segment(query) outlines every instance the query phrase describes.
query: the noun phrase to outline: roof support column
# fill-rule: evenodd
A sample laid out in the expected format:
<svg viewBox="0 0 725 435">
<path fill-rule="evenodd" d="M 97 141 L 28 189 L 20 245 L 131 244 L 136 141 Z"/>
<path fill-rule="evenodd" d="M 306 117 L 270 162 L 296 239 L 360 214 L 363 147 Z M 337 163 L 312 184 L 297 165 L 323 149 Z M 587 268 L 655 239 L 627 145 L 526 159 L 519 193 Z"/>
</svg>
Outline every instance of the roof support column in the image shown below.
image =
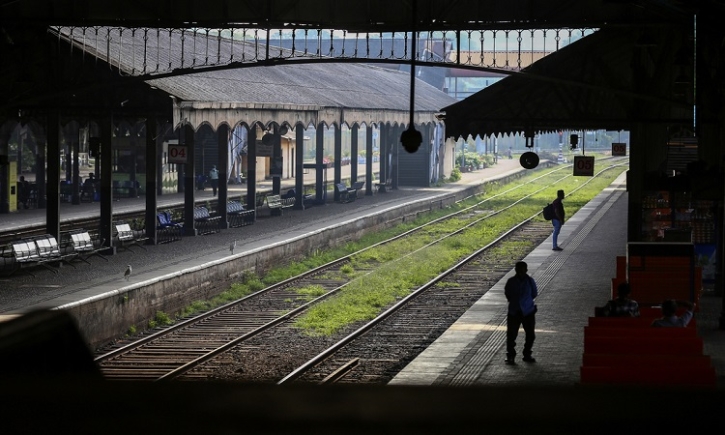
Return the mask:
<svg viewBox="0 0 725 435">
<path fill-rule="evenodd" d="M 217 131 L 218 157 L 218 163 L 219 171 L 217 212 L 221 217 L 219 224 L 219 229 L 228 229 L 229 225 L 227 213 L 228 191 L 228 183 L 229 175 L 228 171 L 229 165 L 229 126 L 226 124 L 222 124 Z"/>
<path fill-rule="evenodd" d="M 101 202 L 100 207 L 100 239 L 106 243 L 109 249 L 103 254 L 112 255 L 116 253 L 113 236 L 113 200 L 112 177 L 112 142 L 113 116 L 109 113 L 100 120 L 100 150 L 101 160 L 100 183 L 100 190 L 99 194 Z M 58 200 L 58 174 L 53 174 L 49 173 L 49 185 L 48 198 Z M 59 161 L 59 155 L 52 155 L 49 148 L 48 157 L 49 161 Z M 48 165 L 49 170 L 56 165 Z M 55 189 L 55 193 L 51 193 L 51 189 Z M 54 183 L 50 183 L 51 179 Z M 55 186 L 51 188 L 51 184 Z"/>
<path fill-rule="evenodd" d="M 387 124 L 380 124 L 379 129 L 379 182 L 384 184 L 386 182 L 388 173 L 388 164 L 387 151 L 388 147 L 387 144 L 389 139 L 391 127 Z M 384 192 L 383 187 L 379 191 Z"/>
<path fill-rule="evenodd" d="M 628 242 L 643 241 L 642 226 L 642 201 L 646 190 L 660 190 L 658 183 L 663 172 L 661 162 L 666 161 L 668 147 L 664 146 L 668 140 L 667 126 L 657 124 L 653 125 L 638 123 L 633 128 L 630 134 L 630 168 L 627 180 L 627 189 L 629 193 L 628 210 Z M 642 174 L 641 176 L 635 177 L 631 174 Z"/>
<path fill-rule="evenodd" d="M 270 170 L 272 178 L 272 195 L 280 195 L 281 189 L 281 180 L 283 169 L 281 146 L 281 136 L 279 133 L 279 126 L 273 124 L 272 133 L 272 151 L 271 166 Z M 282 211 L 281 207 L 276 209 L 270 209 L 270 216 L 282 216 Z"/>
<path fill-rule="evenodd" d="M 257 131 L 257 124 L 253 124 L 248 127 L 247 135 L 247 200 L 246 209 L 251 210 L 256 209 L 256 161 L 257 153 L 256 149 Z M 255 214 L 255 221 L 256 219 L 256 212 Z"/>
<path fill-rule="evenodd" d="M 342 159 L 341 140 L 341 132 L 342 128 L 340 124 L 335 126 L 334 143 L 334 184 L 341 183 L 341 163 Z M 337 202 L 340 200 L 340 192 L 336 189 L 334 189 L 334 201 Z"/>
<path fill-rule="evenodd" d="M 373 147 L 373 131 L 374 127 L 372 123 L 366 126 L 366 161 L 365 172 L 366 176 L 365 185 L 366 196 L 372 196 L 373 192 Z"/>
<path fill-rule="evenodd" d="M 71 180 L 72 184 L 72 191 L 71 202 L 75 205 L 80 205 L 80 176 L 79 157 L 81 136 L 80 138 L 81 128 L 75 128 L 73 138 L 70 142 L 69 146 L 69 150 L 72 150 L 73 155 L 72 160 L 72 176 Z"/>
<path fill-rule="evenodd" d="M 358 174 L 358 142 L 359 126 L 358 124 L 354 124 L 351 129 L 351 154 L 350 158 L 351 172 L 351 185 L 357 182 Z"/>
<path fill-rule="evenodd" d="M 146 244 L 158 244 L 157 233 L 157 192 L 158 168 L 157 135 L 157 122 L 154 117 L 150 116 L 145 119 L 145 153 L 146 173 L 145 190 L 146 194 L 145 229 L 145 234 L 147 238 Z"/>
<path fill-rule="evenodd" d="M 277 195 L 281 194 L 281 179 L 283 171 L 280 128 L 275 124 L 272 129 L 272 158 L 270 171 L 272 176 L 272 194 Z M 279 211 L 281 214 L 281 208 L 274 211 Z"/>
<path fill-rule="evenodd" d="M 326 185 L 323 185 L 324 181 L 324 173 L 327 171 L 323 164 L 324 154 L 324 124 L 319 123 L 317 127 L 316 136 L 316 151 L 315 155 L 316 177 L 316 197 L 317 203 L 325 204 L 326 200 Z"/>
<path fill-rule="evenodd" d="M 296 143 L 295 148 L 295 191 L 296 199 L 294 209 L 304 210 L 304 141 L 304 133 L 305 129 L 302 124 L 298 123 L 295 127 L 295 139 Z"/>
<path fill-rule="evenodd" d="M 60 220 L 59 199 L 60 189 L 59 185 L 60 175 L 60 167 L 56 164 L 49 164 L 47 170 L 48 175 L 47 188 L 46 232 L 54 236 L 59 240 L 60 230 Z M 49 162 L 60 162 L 60 135 L 59 128 L 60 115 L 57 110 L 51 110 L 47 119 L 48 143 L 47 152 Z M 44 168 L 38 168 L 41 172 Z"/>
<path fill-rule="evenodd" d="M 36 159 L 36 168 L 35 172 L 36 176 L 36 186 L 37 208 L 40 209 L 44 209 L 47 207 L 46 190 L 47 192 L 46 183 L 46 171 L 41 169 L 46 167 L 47 132 L 47 128 L 36 133 L 37 148 Z"/>
<path fill-rule="evenodd" d="M 184 236 L 196 236 L 197 232 L 195 228 L 194 214 L 195 200 L 195 191 L 194 187 L 195 177 L 195 144 L 194 137 L 195 133 L 193 128 L 188 124 L 184 124 L 181 128 L 183 142 L 186 148 L 187 160 L 184 167 Z"/>
<path fill-rule="evenodd" d="M 12 130 L 8 129 L 3 129 L 0 133 L 0 156 L 3 156 L 0 160 L 0 213 L 4 214 L 9 213 L 11 209 L 10 204 L 11 198 L 10 191 L 13 186 L 17 186 L 17 181 L 10 176 L 10 165 L 9 144 L 9 140 Z M 18 174 L 21 173 L 20 165 L 18 165 Z"/>
<path fill-rule="evenodd" d="M 403 132 L 405 131 L 405 127 L 401 124 L 396 128 L 394 130 L 395 134 L 391 140 L 392 163 L 392 167 L 390 171 L 390 176 L 392 179 L 391 189 L 396 190 L 398 189 L 398 182 L 399 160 L 399 152 L 402 145 L 399 143 Z"/>
</svg>

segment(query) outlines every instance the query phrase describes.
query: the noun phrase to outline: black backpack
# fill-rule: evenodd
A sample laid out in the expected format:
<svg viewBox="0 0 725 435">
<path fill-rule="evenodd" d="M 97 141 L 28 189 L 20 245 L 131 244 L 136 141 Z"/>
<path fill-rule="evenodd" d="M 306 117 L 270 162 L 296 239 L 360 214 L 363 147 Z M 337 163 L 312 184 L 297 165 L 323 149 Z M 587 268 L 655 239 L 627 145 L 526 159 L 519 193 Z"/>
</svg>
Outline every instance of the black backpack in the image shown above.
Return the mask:
<svg viewBox="0 0 725 435">
<path fill-rule="evenodd" d="M 543 216 L 545 220 L 552 220 L 555 216 L 554 208 L 553 204 L 549 203 L 548 205 L 543 208 Z"/>
</svg>

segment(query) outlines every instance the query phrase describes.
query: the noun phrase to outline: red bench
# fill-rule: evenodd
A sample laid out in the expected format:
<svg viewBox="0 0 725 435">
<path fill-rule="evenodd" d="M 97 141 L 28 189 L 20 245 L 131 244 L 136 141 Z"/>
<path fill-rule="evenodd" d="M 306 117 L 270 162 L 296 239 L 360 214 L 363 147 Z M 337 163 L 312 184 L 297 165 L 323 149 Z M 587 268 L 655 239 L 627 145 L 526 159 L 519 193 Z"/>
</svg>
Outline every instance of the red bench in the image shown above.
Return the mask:
<svg viewBox="0 0 725 435">
<path fill-rule="evenodd" d="M 584 353 L 601 354 L 638 354 L 661 355 L 703 355 L 703 342 L 701 337 L 665 337 L 661 338 L 643 337 L 584 337 Z"/>
<path fill-rule="evenodd" d="M 603 354 L 583 353 L 582 366 L 599 366 L 622 367 L 628 368 L 633 366 L 650 367 L 666 366 L 689 367 L 712 367 L 711 357 L 707 355 L 658 355 L 636 354 Z"/>
<path fill-rule="evenodd" d="M 629 328 L 629 327 L 642 328 L 651 327 L 652 321 L 660 317 L 661 316 L 655 317 L 590 317 L 588 322 L 589 326 L 604 327 Z M 687 328 L 696 328 L 697 324 L 697 319 L 693 318 L 688 324 Z"/>
<path fill-rule="evenodd" d="M 629 338 L 637 337 L 648 338 L 665 338 L 670 337 L 674 338 L 693 337 L 697 337 L 697 332 L 696 328 L 671 328 L 649 327 L 638 328 L 626 327 L 619 328 L 615 327 L 585 326 L 584 331 L 585 337 L 602 337 L 606 336 L 610 337 Z"/>
<path fill-rule="evenodd" d="M 695 367 L 661 366 L 657 367 L 645 366 L 631 366 L 626 368 L 613 366 L 582 366 L 580 370 L 581 384 L 591 385 L 596 384 L 604 384 L 608 385 L 615 384 L 657 386 L 704 387 L 715 388 L 717 381 L 716 371 L 711 367 Z"/>
</svg>

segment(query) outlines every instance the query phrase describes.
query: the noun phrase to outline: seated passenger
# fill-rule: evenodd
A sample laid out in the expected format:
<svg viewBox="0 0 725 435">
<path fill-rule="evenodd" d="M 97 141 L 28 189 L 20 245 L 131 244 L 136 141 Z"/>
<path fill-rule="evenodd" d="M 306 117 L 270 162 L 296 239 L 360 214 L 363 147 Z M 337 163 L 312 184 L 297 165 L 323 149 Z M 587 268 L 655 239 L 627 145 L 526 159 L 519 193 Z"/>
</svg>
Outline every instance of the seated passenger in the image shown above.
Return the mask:
<svg viewBox="0 0 725 435">
<path fill-rule="evenodd" d="M 293 198 L 296 196 L 296 192 L 295 189 L 289 189 L 286 194 L 282 195 L 281 198 L 284 199 Z"/>
<path fill-rule="evenodd" d="M 656 327 L 686 327 L 695 314 L 693 312 L 694 304 L 688 301 L 667 300 L 662 303 L 661 308 L 663 316 L 659 319 L 654 320 L 651 326 Z M 678 307 L 683 307 L 687 310 L 680 316 L 676 315 Z"/>
<path fill-rule="evenodd" d="M 602 315 L 608 317 L 639 317 L 640 315 L 638 304 L 637 302 L 629 298 L 631 291 L 630 285 L 627 283 L 620 283 L 617 289 L 617 298 L 609 301 L 602 309 Z"/>
</svg>

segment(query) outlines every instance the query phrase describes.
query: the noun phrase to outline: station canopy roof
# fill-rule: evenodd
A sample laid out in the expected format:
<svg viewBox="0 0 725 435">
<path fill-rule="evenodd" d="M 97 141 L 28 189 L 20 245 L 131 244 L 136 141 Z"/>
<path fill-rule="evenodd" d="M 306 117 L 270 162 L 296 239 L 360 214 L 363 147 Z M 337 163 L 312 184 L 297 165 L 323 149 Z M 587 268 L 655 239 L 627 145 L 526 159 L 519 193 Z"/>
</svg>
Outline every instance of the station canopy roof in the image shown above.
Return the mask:
<svg viewBox="0 0 725 435">
<path fill-rule="evenodd" d="M 202 70 L 193 73 L 146 79 L 146 83 L 173 96 L 180 104 L 191 105 L 202 108 L 284 110 L 290 111 L 309 110 L 319 110 L 327 108 L 402 112 L 408 114 L 410 106 L 410 73 L 381 68 L 365 64 L 328 62 L 320 63 L 290 63 L 271 67 L 250 65 L 245 68 Z M 118 51 L 119 55 L 109 61 L 104 38 L 88 39 L 80 29 L 62 28 L 59 34 L 87 53 L 115 66 L 124 74 L 130 75 L 143 57 L 144 44 L 134 43 L 132 32 L 116 33 L 114 43 L 126 48 Z M 443 105 L 456 101 L 444 92 L 416 78 L 415 94 L 415 111 L 420 112 L 435 113 Z M 168 63 L 181 65 L 180 60 L 185 55 L 187 63 L 196 62 L 203 65 L 204 53 L 185 52 L 181 40 L 174 39 L 166 40 L 160 39 L 160 52 L 169 53 Z M 195 37 L 195 43 L 202 47 L 210 43 L 228 46 L 225 38 L 219 39 L 213 38 L 204 32 L 195 32 L 187 36 L 187 46 L 191 46 L 188 40 Z M 256 48 L 253 43 L 234 41 L 235 49 L 252 53 Z"/>
<path fill-rule="evenodd" d="M 620 29 L 611 28 L 601 30 L 541 59 L 530 66 L 501 80 L 463 100 L 443 108 L 447 137 L 459 137 L 525 133 L 529 136 L 537 132 L 596 129 L 619 130 L 629 129 L 636 123 L 692 123 L 692 104 L 675 96 L 677 88 L 663 83 L 673 80 L 671 68 L 672 47 L 676 47 L 681 35 L 669 34 L 670 30 L 661 29 L 658 39 L 662 44 L 650 44 L 642 41 L 643 31 L 634 28 Z"/>
</svg>

